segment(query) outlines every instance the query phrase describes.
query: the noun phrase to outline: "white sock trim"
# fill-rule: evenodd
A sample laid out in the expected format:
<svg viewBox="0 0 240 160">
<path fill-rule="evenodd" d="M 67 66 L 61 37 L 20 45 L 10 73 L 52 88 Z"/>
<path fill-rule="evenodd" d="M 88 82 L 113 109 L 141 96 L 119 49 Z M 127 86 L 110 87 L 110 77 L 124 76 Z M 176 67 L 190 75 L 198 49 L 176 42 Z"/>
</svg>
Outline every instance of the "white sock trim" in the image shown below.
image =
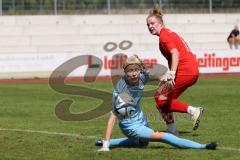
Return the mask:
<svg viewBox="0 0 240 160">
<path fill-rule="evenodd" d="M 192 106 L 188 106 L 187 110 L 187 114 L 188 113 L 192 116 L 193 116 L 197 108 Z"/>
</svg>

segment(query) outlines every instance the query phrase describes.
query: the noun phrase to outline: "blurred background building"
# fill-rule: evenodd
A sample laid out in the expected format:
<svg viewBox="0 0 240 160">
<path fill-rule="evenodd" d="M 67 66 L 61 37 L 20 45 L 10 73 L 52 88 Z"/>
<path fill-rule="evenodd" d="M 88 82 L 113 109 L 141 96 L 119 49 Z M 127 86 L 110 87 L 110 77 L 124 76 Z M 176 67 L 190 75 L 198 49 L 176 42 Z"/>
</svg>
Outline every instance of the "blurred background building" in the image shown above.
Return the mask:
<svg viewBox="0 0 240 160">
<path fill-rule="evenodd" d="M 0 79 L 5 78 L 23 78 L 48 77 L 55 68 L 68 59 L 75 56 L 86 54 L 101 55 L 106 54 L 105 45 L 109 43 L 113 43 L 117 46 L 122 42 L 130 42 L 131 46 L 126 51 L 116 46 L 114 53 L 140 53 L 144 55 L 146 53 L 159 53 L 158 46 L 158 38 L 149 34 L 146 24 L 146 18 L 150 9 L 156 4 L 160 5 L 164 13 L 164 19 L 166 27 L 172 29 L 182 35 L 189 45 L 192 50 L 196 53 L 199 51 L 212 53 L 217 51 L 226 53 L 223 56 L 230 53 L 227 38 L 234 26 L 240 24 L 240 0 L 140 0 L 41 0 L 0 0 Z M 239 67 L 238 64 L 232 64 Z"/>
<path fill-rule="evenodd" d="M 161 6 L 165 13 L 233 13 L 240 12 L 240 0 L 177 0 L 0 0 L 1 7 L 0 7 L 2 15 L 24 15 L 35 14 L 33 15 L 42 14 L 77 14 L 144 14 L 148 13 L 148 10 L 152 8 L 153 4 L 158 4 Z"/>
</svg>

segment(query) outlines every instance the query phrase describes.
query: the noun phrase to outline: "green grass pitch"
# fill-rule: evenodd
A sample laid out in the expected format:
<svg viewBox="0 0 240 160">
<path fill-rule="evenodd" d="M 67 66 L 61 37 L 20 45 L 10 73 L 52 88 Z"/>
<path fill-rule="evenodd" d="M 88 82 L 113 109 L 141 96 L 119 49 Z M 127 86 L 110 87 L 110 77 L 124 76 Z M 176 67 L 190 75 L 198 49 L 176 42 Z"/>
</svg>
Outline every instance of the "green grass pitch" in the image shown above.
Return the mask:
<svg viewBox="0 0 240 160">
<path fill-rule="evenodd" d="M 75 100 L 70 110 L 75 113 L 88 111 L 101 103 L 101 100 L 80 96 L 74 96 L 61 94 L 54 91 L 49 87 L 48 83 L 30 83 L 0 84 L 0 159 L 27 160 L 31 159 L 38 160 L 48 159 L 65 160 L 91 160 L 110 159 L 119 160 L 132 159 L 136 160 L 141 159 L 149 160 L 153 159 L 170 160 L 191 160 L 204 159 L 219 160 L 223 159 L 234 160 L 240 160 L 240 155 L 240 76 L 217 78 L 200 78 L 198 82 L 184 93 L 179 99 L 194 106 L 203 106 L 205 109 L 198 131 L 192 131 L 192 122 L 187 114 L 175 114 L 176 123 L 178 128 L 181 133 L 180 137 L 186 138 L 200 142 L 205 143 L 215 140 L 219 142 L 219 149 L 212 151 L 206 150 L 178 149 L 162 143 L 151 143 L 148 147 L 143 149 L 133 148 L 116 148 L 107 153 L 96 153 L 98 147 L 94 146 L 94 136 L 104 136 L 108 114 L 103 116 L 89 121 L 81 122 L 68 122 L 58 119 L 55 114 L 55 106 L 60 100 L 68 98 Z M 144 112 L 148 117 L 151 127 L 156 130 L 165 130 L 166 126 L 160 118 L 154 104 L 153 98 L 142 98 L 142 108 Z M 101 90 L 112 92 L 112 86 L 110 81 L 101 81 L 89 84 L 81 82 L 74 83 L 74 85 L 82 85 Z M 123 136 L 116 123 L 112 137 L 115 138 Z M 67 133 L 61 136 L 60 133 Z M 146 89 L 153 87 L 147 86 Z"/>
</svg>

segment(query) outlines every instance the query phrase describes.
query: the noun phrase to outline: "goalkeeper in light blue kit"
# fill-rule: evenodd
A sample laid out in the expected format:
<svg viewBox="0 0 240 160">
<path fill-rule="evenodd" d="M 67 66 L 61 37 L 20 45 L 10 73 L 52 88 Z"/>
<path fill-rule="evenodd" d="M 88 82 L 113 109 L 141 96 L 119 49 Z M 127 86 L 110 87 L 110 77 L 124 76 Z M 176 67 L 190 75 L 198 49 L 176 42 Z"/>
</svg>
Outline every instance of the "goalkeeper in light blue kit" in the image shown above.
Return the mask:
<svg viewBox="0 0 240 160">
<path fill-rule="evenodd" d="M 216 149 L 218 143 L 214 142 L 207 144 L 201 144 L 190 140 L 179 138 L 172 134 L 163 132 L 156 132 L 148 126 L 148 123 L 140 107 L 140 101 L 142 97 L 143 93 L 144 87 L 149 78 L 148 72 L 145 70 L 141 61 L 137 55 L 133 55 L 126 59 L 123 65 L 123 67 L 125 74 L 119 81 L 116 86 L 113 93 L 112 105 L 112 109 L 111 114 L 109 118 L 106 131 L 105 140 L 102 140 L 97 138 L 95 144 L 103 147 L 97 151 L 109 151 L 109 148 L 122 147 L 143 147 L 147 146 L 150 141 L 155 142 L 163 142 L 179 148 L 205 149 Z M 122 132 L 126 137 L 117 139 L 110 139 L 112 131 L 116 118 L 118 118 L 119 122 L 119 126 Z"/>
</svg>

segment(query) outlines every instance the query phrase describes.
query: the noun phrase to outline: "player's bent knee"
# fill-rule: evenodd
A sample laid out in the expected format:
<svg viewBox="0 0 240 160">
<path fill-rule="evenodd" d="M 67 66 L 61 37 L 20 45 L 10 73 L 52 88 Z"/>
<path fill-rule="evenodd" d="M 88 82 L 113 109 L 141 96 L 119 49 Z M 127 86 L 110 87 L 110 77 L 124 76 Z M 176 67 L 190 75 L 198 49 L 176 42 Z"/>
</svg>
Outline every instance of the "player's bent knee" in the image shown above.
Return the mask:
<svg viewBox="0 0 240 160">
<path fill-rule="evenodd" d="M 153 141 L 157 142 L 162 140 L 164 135 L 164 132 L 155 132 L 153 133 L 152 133 L 151 137 L 151 141 Z"/>
<path fill-rule="evenodd" d="M 160 109 L 166 106 L 167 102 L 167 97 L 166 97 L 162 95 L 157 95 L 159 96 L 155 96 L 156 107 L 159 109 Z"/>
<path fill-rule="evenodd" d="M 134 140 L 134 144 L 135 142 L 134 147 L 139 147 L 139 148 L 143 147 L 147 147 L 149 143 L 149 139 L 142 138 L 138 138 Z"/>
<path fill-rule="evenodd" d="M 149 141 L 147 140 L 140 140 L 139 143 L 139 147 L 147 147 L 149 143 Z"/>
</svg>

